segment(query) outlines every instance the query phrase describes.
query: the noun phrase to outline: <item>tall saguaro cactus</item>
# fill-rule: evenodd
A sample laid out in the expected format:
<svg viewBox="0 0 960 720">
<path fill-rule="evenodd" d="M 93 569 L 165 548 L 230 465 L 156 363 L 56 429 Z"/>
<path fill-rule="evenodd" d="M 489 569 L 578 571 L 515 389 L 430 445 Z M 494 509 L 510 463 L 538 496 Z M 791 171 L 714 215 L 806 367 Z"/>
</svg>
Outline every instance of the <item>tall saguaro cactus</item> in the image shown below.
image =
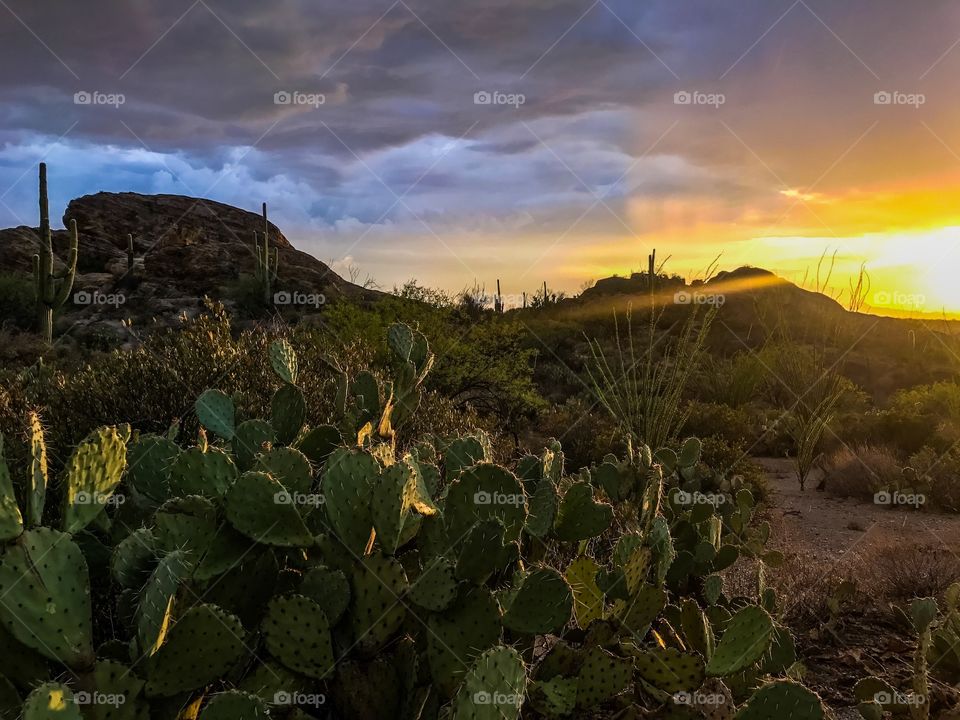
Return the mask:
<svg viewBox="0 0 960 720">
<path fill-rule="evenodd" d="M 270 305 L 272 301 L 272 284 L 277 279 L 278 261 L 278 251 L 275 247 L 271 253 L 269 242 L 269 222 L 267 216 L 267 204 L 263 202 L 262 211 L 264 225 L 263 242 L 261 246 L 258 233 L 254 233 L 256 263 L 255 268 L 255 276 L 262 288 L 265 305 Z"/>
<path fill-rule="evenodd" d="M 33 256 L 33 265 L 38 317 L 38 331 L 47 343 L 52 343 L 53 313 L 65 303 L 71 292 L 75 278 L 78 253 L 78 237 L 76 221 L 70 220 L 70 244 L 68 260 L 63 271 L 55 273 L 53 267 L 52 233 L 50 227 L 47 188 L 47 169 L 45 163 L 40 163 L 39 169 L 40 243 L 40 253 Z"/>
</svg>

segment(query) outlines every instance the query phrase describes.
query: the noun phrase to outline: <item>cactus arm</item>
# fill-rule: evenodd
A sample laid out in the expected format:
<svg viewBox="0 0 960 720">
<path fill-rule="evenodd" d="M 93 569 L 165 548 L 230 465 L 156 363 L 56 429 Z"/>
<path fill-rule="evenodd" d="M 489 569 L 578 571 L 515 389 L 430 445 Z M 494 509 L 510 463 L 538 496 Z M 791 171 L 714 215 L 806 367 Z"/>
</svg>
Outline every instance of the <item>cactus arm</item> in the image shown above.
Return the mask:
<svg viewBox="0 0 960 720">
<path fill-rule="evenodd" d="M 78 235 L 76 221 L 71 219 L 70 226 L 70 247 L 67 265 L 62 273 L 58 274 L 57 277 L 61 282 L 51 305 L 53 309 L 57 309 L 63 306 L 71 293 L 76 273 L 76 269 L 78 257 Z"/>
</svg>

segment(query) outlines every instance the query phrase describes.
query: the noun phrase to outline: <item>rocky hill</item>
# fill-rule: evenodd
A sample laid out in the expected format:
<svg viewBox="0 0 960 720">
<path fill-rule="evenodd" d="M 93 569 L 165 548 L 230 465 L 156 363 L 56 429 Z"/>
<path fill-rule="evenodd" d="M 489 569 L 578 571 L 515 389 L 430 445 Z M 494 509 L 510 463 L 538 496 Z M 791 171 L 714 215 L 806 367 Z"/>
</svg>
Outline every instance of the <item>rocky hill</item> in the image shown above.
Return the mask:
<svg viewBox="0 0 960 720">
<path fill-rule="evenodd" d="M 71 334 L 106 333 L 124 338 L 130 333 L 124 321 L 131 321 L 134 329 L 157 323 L 171 326 L 182 313 L 192 314 L 202 308 L 205 295 L 232 305 L 244 276 L 252 275 L 254 269 L 253 232 L 263 230 L 262 215 L 213 201 L 183 196 L 101 192 L 71 200 L 63 216 L 64 225 L 77 220 L 79 240 L 78 268 L 72 300 L 56 315 L 59 333 L 69 327 Z M 270 244 L 279 251 L 279 271 L 275 289 L 306 300 L 297 306 L 277 309 L 284 312 L 315 313 L 325 304 L 344 298 L 361 299 L 376 297 L 376 293 L 346 282 L 315 257 L 294 248 L 278 227 L 269 224 Z M 39 249 L 38 229 L 23 226 L 0 231 L 0 272 L 29 275 L 32 271 L 32 257 Z M 68 245 L 67 230 L 53 232 L 55 266 L 61 269 Z M 134 265 L 128 268 L 127 235 L 133 235 Z"/>
</svg>

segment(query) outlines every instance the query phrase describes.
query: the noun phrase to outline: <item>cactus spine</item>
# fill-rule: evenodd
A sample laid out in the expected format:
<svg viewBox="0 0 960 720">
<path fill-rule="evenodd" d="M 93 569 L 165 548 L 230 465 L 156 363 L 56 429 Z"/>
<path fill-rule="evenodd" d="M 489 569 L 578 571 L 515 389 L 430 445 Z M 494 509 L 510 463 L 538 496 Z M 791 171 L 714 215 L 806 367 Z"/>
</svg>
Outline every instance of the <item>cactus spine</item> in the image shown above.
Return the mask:
<svg viewBox="0 0 960 720">
<path fill-rule="evenodd" d="M 267 216 L 267 203 L 262 204 L 262 213 L 264 225 L 263 242 L 261 246 L 258 233 L 254 233 L 256 263 L 255 268 L 255 276 L 263 291 L 264 303 L 269 306 L 272 301 L 272 284 L 277 279 L 278 259 L 278 249 L 274 248 L 271 255 L 269 240 L 269 222 Z"/>
<path fill-rule="evenodd" d="M 49 218 L 46 163 L 40 163 L 39 169 L 40 245 L 40 253 L 33 256 L 33 267 L 38 316 L 38 331 L 47 343 L 52 343 L 53 313 L 65 303 L 71 292 L 75 277 L 78 252 L 78 233 L 75 219 L 70 221 L 70 244 L 68 260 L 65 269 L 59 273 L 54 273 L 53 260 L 52 237 Z"/>
</svg>

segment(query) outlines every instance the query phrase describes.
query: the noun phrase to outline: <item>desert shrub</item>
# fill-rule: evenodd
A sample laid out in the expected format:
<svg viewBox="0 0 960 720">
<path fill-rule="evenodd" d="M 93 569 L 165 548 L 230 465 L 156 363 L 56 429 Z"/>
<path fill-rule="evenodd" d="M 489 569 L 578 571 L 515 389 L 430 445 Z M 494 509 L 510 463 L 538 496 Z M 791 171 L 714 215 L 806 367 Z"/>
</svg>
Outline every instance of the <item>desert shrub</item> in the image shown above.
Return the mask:
<svg viewBox="0 0 960 720">
<path fill-rule="evenodd" d="M 892 542 L 870 544 L 857 558 L 855 569 L 859 583 L 870 597 L 878 601 L 885 600 L 899 602 L 918 597 L 939 597 L 960 575 L 960 559 L 955 552 L 939 544 Z"/>
<path fill-rule="evenodd" d="M 763 469 L 751 460 L 743 441 L 729 441 L 719 436 L 710 436 L 702 438 L 701 462 L 711 470 L 714 487 L 718 487 L 721 479 L 739 476 L 758 501 L 764 501 L 769 496 L 769 488 Z"/>
<path fill-rule="evenodd" d="M 22 329 L 30 329 L 36 322 L 35 290 L 31 279 L 25 276 L 4 273 L 0 273 L 0 320 L 4 326 L 11 326 Z"/>
<path fill-rule="evenodd" d="M 617 428 L 607 414 L 594 410 L 581 398 L 569 398 L 564 404 L 550 406 L 541 412 L 537 420 L 533 425 L 537 433 L 535 451 L 548 438 L 556 438 L 562 443 L 569 468 L 576 469 L 598 463 L 616 446 Z"/>
<path fill-rule="evenodd" d="M 783 565 L 768 574 L 767 583 L 776 589 L 778 596 L 785 599 L 782 614 L 784 620 L 792 629 L 804 629 L 820 627 L 834 619 L 843 611 L 852 607 L 864 608 L 864 599 L 861 595 L 851 568 L 846 565 L 838 565 L 833 558 L 826 558 L 811 552 L 804 551 L 787 553 Z"/>
<path fill-rule="evenodd" d="M 895 454 L 885 447 L 873 445 L 859 445 L 854 447 L 842 446 L 830 454 L 824 462 L 824 470 L 826 474 L 826 490 L 834 495 L 872 501 L 874 494 L 882 489 L 891 489 L 901 487 L 901 464 Z"/>
<path fill-rule="evenodd" d="M 721 403 L 693 400 L 687 405 L 686 420 L 679 434 L 686 436 L 692 435 L 700 437 L 714 436 L 721 437 L 729 442 L 745 441 L 752 444 L 762 432 L 756 413 L 744 406 L 732 407 Z"/>
<path fill-rule="evenodd" d="M 698 392 L 698 397 L 707 401 L 736 408 L 755 400 L 769 381 L 768 372 L 758 356 L 752 353 L 740 353 L 731 358 L 720 358 L 709 355 L 705 357 L 702 370 L 695 382 Z"/>
<path fill-rule="evenodd" d="M 960 512 L 960 451 L 952 449 L 944 454 L 927 446 L 909 458 L 908 465 L 916 474 L 921 488 L 934 508 L 949 512 Z"/>
<path fill-rule="evenodd" d="M 910 442 L 911 447 L 904 448 L 909 452 L 915 452 L 919 449 L 918 445 L 928 445 L 936 449 L 946 450 L 960 440 L 960 386 L 955 382 L 942 382 L 920 386 L 896 393 L 890 403 L 889 413 L 890 435 L 898 435 L 907 430 L 911 432 L 899 442 Z"/>
</svg>

